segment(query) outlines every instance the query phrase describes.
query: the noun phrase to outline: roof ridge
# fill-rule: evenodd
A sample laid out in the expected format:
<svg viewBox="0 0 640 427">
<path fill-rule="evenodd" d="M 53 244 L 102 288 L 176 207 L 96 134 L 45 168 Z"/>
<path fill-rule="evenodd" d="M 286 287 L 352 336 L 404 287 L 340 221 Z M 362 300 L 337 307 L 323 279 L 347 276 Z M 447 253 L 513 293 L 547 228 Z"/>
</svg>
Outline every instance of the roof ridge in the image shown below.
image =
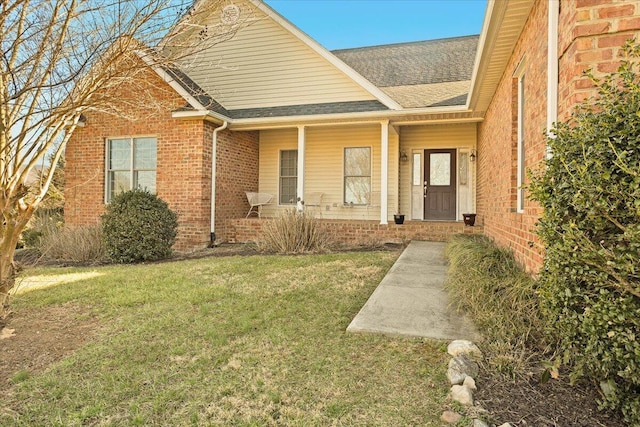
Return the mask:
<svg viewBox="0 0 640 427">
<path fill-rule="evenodd" d="M 383 47 L 403 46 L 415 44 L 419 44 L 446 41 L 452 41 L 458 39 L 458 40 L 472 38 L 479 38 L 480 34 L 471 34 L 469 35 L 437 38 L 437 39 L 418 40 L 405 42 L 400 42 L 385 44 L 380 44 L 374 45 L 349 48 L 337 49 L 329 51 L 334 54 L 343 52 L 352 51 L 362 50 Z"/>
</svg>

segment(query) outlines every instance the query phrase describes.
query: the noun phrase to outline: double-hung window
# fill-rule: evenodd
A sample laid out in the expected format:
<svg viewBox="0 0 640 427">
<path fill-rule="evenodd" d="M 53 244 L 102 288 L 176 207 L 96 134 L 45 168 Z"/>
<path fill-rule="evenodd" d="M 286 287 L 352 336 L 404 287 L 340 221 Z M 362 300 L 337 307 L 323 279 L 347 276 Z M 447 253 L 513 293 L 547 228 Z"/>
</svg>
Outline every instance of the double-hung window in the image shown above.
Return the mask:
<svg viewBox="0 0 640 427">
<path fill-rule="evenodd" d="M 279 183 L 279 204 L 284 205 L 297 203 L 297 180 L 298 158 L 298 150 L 282 150 L 280 154 Z"/>
<path fill-rule="evenodd" d="M 368 198 L 371 192 L 371 151 L 370 147 L 348 147 L 344 149 L 344 204 L 365 205 L 369 203 Z"/>
<path fill-rule="evenodd" d="M 139 137 L 137 138 L 116 138 L 107 140 L 107 156 L 106 163 L 107 167 L 106 180 L 106 202 L 110 201 L 118 193 L 136 188 L 144 189 L 154 194 L 156 189 L 157 145 L 157 139 L 153 137 Z"/>
</svg>

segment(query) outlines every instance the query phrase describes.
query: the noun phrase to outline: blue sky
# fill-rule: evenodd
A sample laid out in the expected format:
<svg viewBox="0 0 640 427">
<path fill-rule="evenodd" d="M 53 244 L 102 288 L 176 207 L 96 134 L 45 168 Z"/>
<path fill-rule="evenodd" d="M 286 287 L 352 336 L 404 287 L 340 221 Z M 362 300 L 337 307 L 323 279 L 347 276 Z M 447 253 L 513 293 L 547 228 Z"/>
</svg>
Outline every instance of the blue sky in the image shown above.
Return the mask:
<svg viewBox="0 0 640 427">
<path fill-rule="evenodd" d="M 265 0 L 271 7 L 329 50 L 365 46 L 460 36 L 480 33 L 487 0 Z"/>
</svg>

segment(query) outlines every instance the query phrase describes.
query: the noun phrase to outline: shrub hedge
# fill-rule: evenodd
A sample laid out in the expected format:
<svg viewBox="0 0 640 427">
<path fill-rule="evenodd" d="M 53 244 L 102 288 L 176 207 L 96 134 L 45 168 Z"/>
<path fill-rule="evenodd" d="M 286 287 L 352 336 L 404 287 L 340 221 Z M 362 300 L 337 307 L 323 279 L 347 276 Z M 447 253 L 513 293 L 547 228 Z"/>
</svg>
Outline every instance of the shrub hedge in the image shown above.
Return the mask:
<svg viewBox="0 0 640 427">
<path fill-rule="evenodd" d="M 546 160 L 543 169 L 532 177 L 531 194 L 545 208 L 537 232 L 545 244 L 546 256 L 539 280 L 541 309 L 548 323 L 548 332 L 559 344 L 560 356 L 557 362 L 570 367 L 572 377 L 586 376 L 598 382 L 603 392 L 601 407 L 621 410 L 629 425 L 640 425 L 640 187 L 640 79 L 637 71 L 640 46 L 629 42 L 624 49 L 626 56 L 618 71 L 599 80 L 590 75 L 599 95 L 587 101 L 577 109 L 569 122 L 557 124 L 554 137 L 548 140 L 552 155 Z"/>
</svg>

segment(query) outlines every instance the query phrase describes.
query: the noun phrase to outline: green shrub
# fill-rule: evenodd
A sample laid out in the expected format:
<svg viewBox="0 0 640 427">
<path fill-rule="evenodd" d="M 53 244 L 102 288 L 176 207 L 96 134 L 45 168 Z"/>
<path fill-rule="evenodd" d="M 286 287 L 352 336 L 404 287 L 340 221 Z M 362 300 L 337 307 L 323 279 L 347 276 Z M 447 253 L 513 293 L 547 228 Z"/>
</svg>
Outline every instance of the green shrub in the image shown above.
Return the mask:
<svg viewBox="0 0 640 427">
<path fill-rule="evenodd" d="M 330 240 L 327 234 L 321 227 L 318 221 L 312 216 L 303 212 L 298 212 L 294 209 L 290 209 L 283 212 L 277 217 L 265 223 L 262 234 L 262 238 L 258 245 L 258 249 L 263 252 L 284 253 L 290 254 L 310 252 L 321 252 L 327 249 Z"/>
<path fill-rule="evenodd" d="M 102 217 L 102 232 L 107 254 L 112 261 L 123 263 L 128 263 L 158 260 L 168 258 L 171 254 L 171 248 L 174 243 L 177 232 L 177 215 L 170 210 L 166 202 L 145 190 L 136 189 L 116 195 L 108 205 L 105 213 Z"/>
<path fill-rule="evenodd" d="M 540 331 L 542 323 L 536 294 L 535 281 L 520 266 L 509 249 L 499 247 L 486 237 L 458 235 L 451 239 L 446 249 L 449 266 L 445 285 L 456 308 L 468 314 L 482 333 L 484 347 L 490 355 L 488 359 L 490 366 L 505 374 L 512 374 L 523 367 L 523 354 L 536 350 L 541 338 Z"/>
<path fill-rule="evenodd" d="M 548 332 L 558 342 L 561 356 L 557 362 L 570 366 L 572 378 L 586 376 L 601 384 L 604 396 L 600 404 L 605 408 L 620 409 L 629 425 L 640 425 L 640 113 L 640 79 L 637 72 L 640 47 L 629 43 L 623 48 L 627 56 L 618 71 L 600 80 L 591 77 L 598 91 L 597 97 L 584 103 L 573 115 L 570 122 L 557 124 L 555 131 L 556 137 L 548 140 L 552 154 L 545 162 L 545 168 L 533 176 L 531 194 L 545 208 L 537 230 L 546 248 L 545 262 L 539 278 L 541 306 L 549 325 Z"/>
</svg>

